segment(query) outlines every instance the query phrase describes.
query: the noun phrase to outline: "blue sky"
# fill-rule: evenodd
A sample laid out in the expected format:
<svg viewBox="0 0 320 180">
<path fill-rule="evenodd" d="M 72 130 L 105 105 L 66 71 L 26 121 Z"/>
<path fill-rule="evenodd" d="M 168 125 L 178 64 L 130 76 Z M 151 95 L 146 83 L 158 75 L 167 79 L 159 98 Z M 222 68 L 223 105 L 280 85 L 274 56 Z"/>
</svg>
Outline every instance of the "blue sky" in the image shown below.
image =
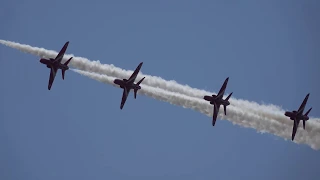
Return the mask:
<svg viewBox="0 0 320 180">
<path fill-rule="evenodd" d="M 257 179 L 261 180 L 280 179 L 319 179 L 320 154 L 306 145 L 299 145 L 270 134 L 259 134 L 255 130 L 234 125 L 228 121 L 218 120 L 215 127 L 211 127 L 211 118 L 194 111 L 142 96 L 134 100 L 132 92 L 123 110 L 119 109 L 122 93 L 120 89 L 92 80 L 68 70 L 63 82 L 60 71 L 50 91 L 46 90 L 50 71 L 39 62 L 40 58 L 0 45 L 1 76 L 0 141 L 0 179 L 12 180 L 99 179 L 214 179 Z M 66 52 L 126 69 L 133 69 L 143 60 L 142 73 L 154 75 L 198 88 L 217 92 L 226 77 L 230 77 L 226 93 L 234 92 L 234 97 L 252 101 L 276 104 L 287 110 L 297 109 L 306 94 L 311 93 L 307 107 L 313 107 L 310 116 L 319 117 L 320 98 L 318 94 L 320 90 L 318 83 L 320 59 L 319 12 L 320 4 L 318 0 L 300 1 L 278 0 L 262 1 L 92 1 L 27 1 L 14 1 L 4 0 L 0 5 L 1 39 L 8 40 L 59 51 L 66 41 L 71 41 Z"/>
</svg>

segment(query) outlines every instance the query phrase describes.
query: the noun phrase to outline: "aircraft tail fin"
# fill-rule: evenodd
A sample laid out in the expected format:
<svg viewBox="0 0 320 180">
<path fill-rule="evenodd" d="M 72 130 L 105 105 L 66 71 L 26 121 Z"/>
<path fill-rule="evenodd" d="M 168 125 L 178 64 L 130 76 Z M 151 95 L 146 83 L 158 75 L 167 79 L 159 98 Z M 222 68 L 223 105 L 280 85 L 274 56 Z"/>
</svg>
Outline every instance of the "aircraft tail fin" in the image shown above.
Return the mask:
<svg viewBox="0 0 320 180">
<path fill-rule="evenodd" d="M 308 115 L 312 109 L 312 106 L 305 114 L 305 116 L 309 116 Z"/>
<path fill-rule="evenodd" d="M 62 72 L 62 78 L 64 81 L 65 71 L 66 70 L 61 70 Z"/>
<path fill-rule="evenodd" d="M 134 98 L 136 99 L 138 89 L 134 89 Z"/>
<path fill-rule="evenodd" d="M 136 100 L 137 93 L 139 89 L 134 89 L 134 97 Z M 141 83 L 145 78 L 144 76 L 137 84 L 139 86 Z"/>
<path fill-rule="evenodd" d="M 311 107 L 305 114 L 305 116 L 309 116 L 308 115 L 312 109 Z M 305 122 L 307 121 L 303 120 L 303 127 L 305 130 Z"/>
<path fill-rule="evenodd" d="M 146 78 L 144 77 L 137 83 L 137 85 L 141 85 L 139 84 Z"/>
<path fill-rule="evenodd" d="M 232 96 L 233 92 L 229 94 L 229 96 L 224 100 L 227 100 L 228 101 L 231 96 Z"/>
<path fill-rule="evenodd" d="M 64 63 L 64 65 L 68 66 L 68 65 L 72 59 L 73 58 L 72 56 L 69 60 Z M 64 81 L 65 73 L 66 70 L 62 69 L 62 78 Z"/>
<path fill-rule="evenodd" d="M 69 60 L 64 63 L 64 65 L 68 66 L 69 63 L 73 57 L 72 56 Z"/>
</svg>

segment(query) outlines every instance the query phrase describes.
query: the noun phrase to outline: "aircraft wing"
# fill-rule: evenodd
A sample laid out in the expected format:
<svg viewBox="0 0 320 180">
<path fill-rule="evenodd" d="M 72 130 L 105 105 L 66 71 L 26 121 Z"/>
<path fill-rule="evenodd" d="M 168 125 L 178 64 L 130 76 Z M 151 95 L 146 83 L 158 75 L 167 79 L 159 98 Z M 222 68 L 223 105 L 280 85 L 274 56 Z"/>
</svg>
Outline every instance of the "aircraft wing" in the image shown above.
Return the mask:
<svg viewBox="0 0 320 180">
<path fill-rule="evenodd" d="M 57 69 L 53 67 L 51 67 L 50 70 L 50 74 L 48 86 L 48 90 L 50 90 L 55 78 L 57 71 Z"/>
<path fill-rule="evenodd" d="M 300 120 L 297 120 L 295 117 L 294 122 L 292 134 L 292 141 L 293 141 L 298 127 L 299 125 Z"/>
<path fill-rule="evenodd" d="M 130 77 L 127 82 L 130 83 L 134 83 L 135 80 L 142 66 L 143 62 L 141 62 Z"/>
<path fill-rule="evenodd" d="M 227 87 L 227 85 L 229 77 L 227 78 L 226 79 L 223 84 L 220 90 L 217 95 L 217 97 L 222 97 L 224 95 L 226 87 Z"/>
<path fill-rule="evenodd" d="M 300 106 L 298 110 L 298 113 L 303 113 L 304 110 L 309 97 L 309 95 L 308 93 Z"/>
<path fill-rule="evenodd" d="M 123 89 L 123 93 L 121 102 L 120 109 L 123 109 L 123 107 L 125 103 L 130 92 L 130 89 L 127 89 L 125 86 Z"/>
<path fill-rule="evenodd" d="M 57 56 L 56 55 L 55 61 L 59 61 L 61 64 L 61 60 L 62 60 L 64 55 L 69 43 L 69 41 L 67 41 L 62 48 Z"/>
<path fill-rule="evenodd" d="M 213 110 L 213 117 L 212 124 L 214 127 L 217 117 L 217 116 L 219 112 L 220 104 L 218 106 L 215 102 L 214 104 L 214 109 L 213 107 L 214 112 Z"/>
</svg>

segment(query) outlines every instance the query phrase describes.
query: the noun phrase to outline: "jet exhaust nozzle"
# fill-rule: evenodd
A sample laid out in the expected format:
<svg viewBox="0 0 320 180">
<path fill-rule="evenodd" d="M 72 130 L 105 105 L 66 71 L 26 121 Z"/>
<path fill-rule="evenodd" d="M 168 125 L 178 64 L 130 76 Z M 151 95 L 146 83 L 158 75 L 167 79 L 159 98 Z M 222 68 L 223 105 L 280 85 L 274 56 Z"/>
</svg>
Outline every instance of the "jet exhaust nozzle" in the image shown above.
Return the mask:
<svg viewBox="0 0 320 180">
<path fill-rule="evenodd" d="M 202 98 L 207 101 L 211 101 L 212 97 L 213 96 L 207 96 L 207 95 Z"/>
<path fill-rule="evenodd" d="M 47 63 L 44 63 L 48 60 L 41 58 L 40 61 L 40 63 L 45 64 Z"/>
</svg>

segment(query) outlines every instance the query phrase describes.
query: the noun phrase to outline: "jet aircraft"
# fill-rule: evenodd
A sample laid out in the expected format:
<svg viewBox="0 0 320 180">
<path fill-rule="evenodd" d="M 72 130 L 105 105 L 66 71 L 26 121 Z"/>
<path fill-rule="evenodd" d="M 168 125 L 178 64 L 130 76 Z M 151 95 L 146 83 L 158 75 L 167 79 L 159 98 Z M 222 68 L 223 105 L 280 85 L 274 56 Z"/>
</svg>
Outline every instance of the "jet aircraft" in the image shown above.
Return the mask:
<svg viewBox="0 0 320 180">
<path fill-rule="evenodd" d="M 71 60 L 74 57 L 72 57 L 67 61 L 63 64 L 61 64 L 61 60 L 62 60 L 69 43 L 69 41 L 67 41 L 64 45 L 62 49 L 61 49 L 59 53 L 54 60 L 53 58 L 47 59 L 41 58 L 40 61 L 41 63 L 46 65 L 48 69 L 49 67 L 50 69 L 50 74 L 48 86 L 48 90 L 50 90 L 55 78 L 56 74 L 59 68 L 62 72 L 62 79 L 64 79 L 65 71 L 69 69 L 68 65 Z"/>
<path fill-rule="evenodd" d="M 285 112 L 285 116 L 290 117 L 290 119 L 294 121 L 292 135 L 292 141 L 293 141 L 298 127 L 299 125 L 300 120 L 304 121 L 303 122 L 303 127 L 305 130 L 305 123 L 308 119 L 309 120 L 308 114 L 309 114 L 312 108 L 310 108 L 303 116 L 303 112 L 304 110 L 309 97 L 310 93 L 308 93 L 300 106 L 298 110 L 299 111 L 289 111 Z"/>
<path fill-rule="evenodd" d="M 134 91 L 134 97 L 136 100 L 136 95 L 138 90 L 141 89 L 140 83 L 146 78 L 144 76 L 139 82 L 135 84 L 134 82 L 140 70 L 142 65 L 143 65 L 143 62 L 141 62 L 130 77 L 129 77 L 128 81 L 127 79 L 120 80 L 122 79 L 116 79 L 115 78 L 114 83 L 120 86 L 120 88 L 123 88 L 123 93 L 121 102 L 120 109 L 122 109 L 126 101 L 131 89 L 135 90 Z"/>
<path fill-rule="evenodd" d="M 233 92 L 224 100 L 223 101 L 223 97 L 229 78 L 228 76 L 224 82 L 220 90 L 217 95 L 208 96 L 204 96 L 204 98 L 203 99 L 210 102 L 210 104 L 212 104 L 214 105 L 213 118 L 212 125 L 214 126 L 216 121 L 220 106 L 223 105 L 224 107 L 224 111 L 226 116 L 226 106 L 230 105 L 229 99 L 231 96 Z"/>
</svg>

